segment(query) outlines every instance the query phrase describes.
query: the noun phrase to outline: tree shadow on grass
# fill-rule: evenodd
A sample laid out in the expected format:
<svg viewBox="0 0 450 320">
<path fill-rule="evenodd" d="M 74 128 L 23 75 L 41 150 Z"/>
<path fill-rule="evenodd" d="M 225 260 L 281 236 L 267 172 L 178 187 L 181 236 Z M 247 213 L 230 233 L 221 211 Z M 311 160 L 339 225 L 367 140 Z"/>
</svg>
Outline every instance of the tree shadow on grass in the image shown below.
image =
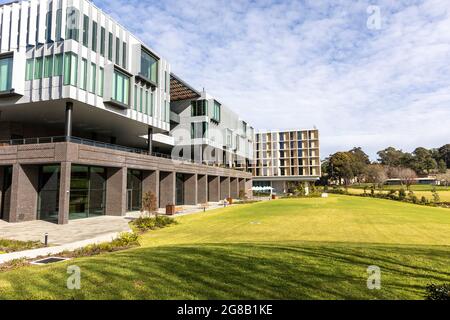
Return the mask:
<svg viewBox="0 0 450 320">
<path fill-rule="evenodd" d="M 89 258 L 77 259 L 64 263 L 45 267 L 20 269 L 0 275 L 0 299 L 14 298 L 33 299 L 399 299 L 422 298 L 424 286 L 430 282 L 450 282 L 449 267 L 450 247 L 402 247 L 375 245 L 358 246 L 345 244 L 328 244 L 301 242 L 285 243 L 251 243 L 201 244 L 140 248 Z M 81 290 L 70 290 L 66 289 L 67 265 L 78 265 L 81 269 Z M 378 265 L 382 272 L 381 290 L 368 290 L 366 283 L 368 275 L 366 271 L 369 265 Z"/>
</svg>

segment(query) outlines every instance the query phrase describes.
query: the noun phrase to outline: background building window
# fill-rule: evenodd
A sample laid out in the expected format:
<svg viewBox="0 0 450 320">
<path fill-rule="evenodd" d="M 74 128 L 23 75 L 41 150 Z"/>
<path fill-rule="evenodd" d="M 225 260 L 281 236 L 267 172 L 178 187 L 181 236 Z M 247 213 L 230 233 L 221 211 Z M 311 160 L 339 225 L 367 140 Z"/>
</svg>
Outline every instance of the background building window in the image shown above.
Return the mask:
<svg viewBox="0 0 450 320">
<path fill-rule="evenodd" d="M 116 38 L 115 49 L 115 63 L 118 65 L 120 65 L 120 40 L 117 36 Z"/>
<path fill-rule="evenodd" d="M 122 66 L 123 68 L 127 68 L 127 61 L 126 63 L 127 57 L 127 46 L 126 42 L 123 42 L 122 59 Z"/>
<path fill-rule="evenodd" d="M 0 58 L 0 91 L 8 91 L 12 89 L 12 78 L 13 58 L 11 57 L 4 57 Z"/>
</svg>

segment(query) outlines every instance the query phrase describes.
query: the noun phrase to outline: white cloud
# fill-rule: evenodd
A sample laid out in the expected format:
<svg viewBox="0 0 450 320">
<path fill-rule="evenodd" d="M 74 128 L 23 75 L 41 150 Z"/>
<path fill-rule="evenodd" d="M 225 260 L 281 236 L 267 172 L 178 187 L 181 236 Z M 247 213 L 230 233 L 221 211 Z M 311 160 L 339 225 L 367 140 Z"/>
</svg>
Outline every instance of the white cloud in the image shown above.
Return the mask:
<svg viewBox="0 0 450 320">
<path fill-rule="evenodd" d="M 302 128 L 316 126 L 321 130 L 322 157 L 339 150 L 361 145 L 374 159 L 376 151 L 390 145 L 409 150 L 417 146 L 436 147 L 450 142 L 450 22 L 448 1 L 343 1 L 219 1 L 183 0 L 146 1 L 104 0 L 95 2 L 170 61 L 174 72 L 199 89 L 203 87 L 239 113 L 257 128 Z M 366 10 L 370 3 L 381 7 L 382 30 L 368 30 L 366 26 L 367 15 Z"/>
</svg>

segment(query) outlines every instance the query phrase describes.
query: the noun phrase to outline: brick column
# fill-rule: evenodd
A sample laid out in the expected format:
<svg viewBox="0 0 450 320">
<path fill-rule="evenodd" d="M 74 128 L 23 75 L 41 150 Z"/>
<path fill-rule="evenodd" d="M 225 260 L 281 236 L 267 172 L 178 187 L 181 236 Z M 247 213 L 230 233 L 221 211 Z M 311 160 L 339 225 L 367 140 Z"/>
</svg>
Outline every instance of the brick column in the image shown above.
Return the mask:
<svg viewBox="0 0 450 320">
<path fill-rule="evenodd" d="M 220 177 L 220 199 L 222 200 L 227 198 L 230 197 L 230 178 L 228 177 Z"/>
<path fill-rule="evenodd" d="M 207 175 L 197 175 L 197 199 L 198 203 L 207 203 L 208 201 L 208 182 Z"/>
<path fill-rule="evenodd" d="M 196 205 L 198 202 L 198 197 L 197 190 L 198 192 L 197 183 L 197 175 L 195 174 L 184 174 L 184 204 L 189 205 Z"/>
<path fill-rule="evenodd" d="M 18 222 L 36 220 L 37 216 L 38 183 L 39 170 L 37 166 L 14 164 L 13 166 L 11 192 L 11 200 L 9 216 L 9 222 Z"/>
<path fill-rule="evenodd" d="M 60 167 L 59 198 L 58 224 L 67 224 L 69 220 L 69 208 L 70 196 L 71 174 L 71 162 L 62 162 Z"/>
<path fill-rule="evenodd" d="M 245 179 L 245 191 L 246 195 L 248 198 L 252 198 L 253 196 L 252 186 L 253 184 L 252 179 Z"/>
<path fill-rule="evenodd" d="M 165 172 L 161 171 L 159 175 L 160 177 L 159 181 L 160 185 L 159 190 L 159 204 L 160 208 L 164 208 L 169 204 L 175 204 L 175 200 L 176 174 L 173 172 Z"/>
<path fill-rule="evenodd" d="M 142 192 L 143 196 L 146 192 L 150 191 L 154 193 L 156 197 L 156 199 L 159 199 L 159 171 L 155 170 L 156 171 L 144 171 L 143 174 L 142 188 Z"/>
<path fill-rule="evenodd" d="M 126 214 L 127 196 L 127 170 L 126 166 L 121 168 L 107 168 L 107 175 L 106 198 L 106 215 L 118 216 L 122 216 Z"/>
<path fill-rule="evenodd" d="M 241 193 L 244 193 L 245 195 L 245 179 L 243 178 L 238 178 L 238 184 L 239 182 L 238 191 L 240 197 Z"/>
<path fill-rule="evenodd" d="M 211 202 L 218 202 L 220 199 L 220 180 L 218 176 L 212 176 L 208 175 L 208 201 Z"/>
<path fill-rule="evenodd" d="M 237 199 L 239 196 L 239 179 L 237 178 L 233 178 L 233 176 L 230 180 L 230 197 L 234 198 L 232 199 Z"/>
</svg>

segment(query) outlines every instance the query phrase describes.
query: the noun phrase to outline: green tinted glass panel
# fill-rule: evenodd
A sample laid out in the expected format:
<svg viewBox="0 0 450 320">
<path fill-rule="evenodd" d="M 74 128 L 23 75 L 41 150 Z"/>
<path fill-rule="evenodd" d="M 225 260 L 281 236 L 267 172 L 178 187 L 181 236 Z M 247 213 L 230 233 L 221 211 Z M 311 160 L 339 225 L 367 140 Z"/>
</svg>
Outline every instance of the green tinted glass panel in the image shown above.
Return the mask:
<svg viewBox="0 0 450 320">
<path fill-rule="evenodd" d="M 54 58 L 54 68 L 53 72 L 54 76 L 61 76 L 63 73 L 63 54 L 56 54 Z"/>
<path fill-rule="evenodd" d="M 34 59 L 27 59 L 26 64 L 26 81 L 33 80 L 33 75 Z"/>
<path fill-rule="evenodd" d="M 50 56 L 46 56 L 44 59 L 44 78 L 48 78 L 53 76 L 53 57 L 52 55 Z"/>
<path fill-rule="evenodd" d="M 36 57 L 35 62 L 34 79 L 40 79 L 42 78 L 43 62 L 43 58 L 41 57 L 37 58 Z"/>
</svg>

